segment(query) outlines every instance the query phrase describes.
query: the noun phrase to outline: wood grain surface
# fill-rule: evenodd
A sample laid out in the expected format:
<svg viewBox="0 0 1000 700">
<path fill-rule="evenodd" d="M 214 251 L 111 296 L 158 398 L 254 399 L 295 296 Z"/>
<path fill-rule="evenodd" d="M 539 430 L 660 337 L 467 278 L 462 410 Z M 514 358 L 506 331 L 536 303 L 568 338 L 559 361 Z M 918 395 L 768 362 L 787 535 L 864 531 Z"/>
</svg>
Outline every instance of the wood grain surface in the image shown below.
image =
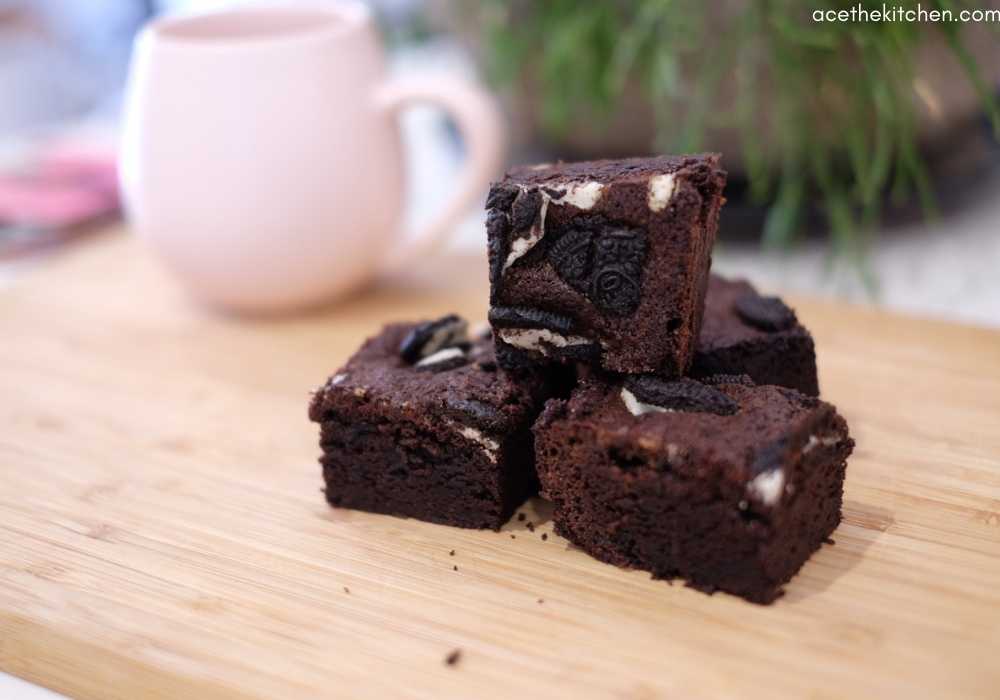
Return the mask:
<svg viewBox="0 0 1000 700">
<path fill-rule="evenodd" d="M 336 308 L 288 320 L 243 320 L 215 315 L 190 302 L 135 240 L 109 234 L 36 271 L 0 298 L 0 669 L 83 698 L 349 697 L 396 698 L 1000 697 L 1000 333 L 899 317 L 869 309 L 795 300 L 800 316 L 816 335 L 824 395 L 845 414 L 859 446 L 849 463 L 843 524 L 771 607 L 758 607 L 724 594 L 709 596 L 598 563 L 553 534 L 542 501 L 526 507 L 534 532 L 515 519 L 502 533 L 468 531 L 326 507 L 321 496 L 316 428 L 305 419 L 309 393 L 385 320 L 459 311 L 476 318 L 485 315 L 485 262 L 448 260 L 414 278 L 395 279 Z M 453 649 L 461 652 L 454 666 L 444 662 Z"/>
</svg>

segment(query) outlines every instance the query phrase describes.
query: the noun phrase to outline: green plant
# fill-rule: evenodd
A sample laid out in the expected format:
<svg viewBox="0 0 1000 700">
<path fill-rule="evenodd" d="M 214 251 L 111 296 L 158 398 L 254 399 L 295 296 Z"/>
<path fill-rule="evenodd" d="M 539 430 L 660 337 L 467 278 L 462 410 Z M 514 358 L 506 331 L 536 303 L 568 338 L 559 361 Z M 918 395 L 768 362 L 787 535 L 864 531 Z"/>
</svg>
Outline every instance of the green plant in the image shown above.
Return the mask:
<svg viewBox="0 0 1000 700">
<path fill-rule="evenodd" d="M 584 106 L 598 115 L 609 113 L 628 86 L 639 85 L 653 109 L 658 128 L 658 148 L 691 151 L 699 149 L 708 128 L 729 128 L 739 133 L 752 199 L 769 204 L 762 240 L 771 248 L 791 245 L 810 197 L 818 201 L 829 224 L 834 251 L 862 260 L 868 234 L 880 217 L 886 192 L 899 201 L 915 191 L 929 216 L 935 211 L 929 176 L 917 146 L 914 59 L 919 43 L 939 31 L 980 95 L 995 132 L 1000 134 L 1000 110 L 960 34 L 961 25 L 895 22 L 847 23 L 813 22 L 812 10 L 850 8 L 856 1 L 752 0 L 725 3 L 700 0 L 640 0 L 633 2 L 558 0 L 512 3 L 488 0 L 479 9 L 491 76 L 501 82 L 514 82 L 529 70 L 540 87 L 542 122 L 556 134 L 567 127 Z M 923 0 L 924 9 L 958 9 L 965 6 L 958 0 Z M 731 97 L 730 109 L 714 109 L 722 87 Z M 917 6 L 905 0 L 894 5 Z"/>
</svg>

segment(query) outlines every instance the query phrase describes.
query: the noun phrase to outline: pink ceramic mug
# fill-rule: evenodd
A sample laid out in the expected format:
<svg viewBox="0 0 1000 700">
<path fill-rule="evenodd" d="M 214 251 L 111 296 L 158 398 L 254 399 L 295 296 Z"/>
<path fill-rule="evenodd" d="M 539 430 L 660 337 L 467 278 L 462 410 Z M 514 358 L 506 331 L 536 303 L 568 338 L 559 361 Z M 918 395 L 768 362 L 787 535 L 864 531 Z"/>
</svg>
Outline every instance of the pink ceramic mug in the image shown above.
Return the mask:
<svg viewBox="0 0 1000 700">
<path fill-rule="evenodd" d="M 324 303 L 357 289 L 387 267 L 414 260 L 440 243 L 483 191 L 501 163 L 502 130 L 496 104 L 479 88 L 450 79 L 387 80 L 383 52 L 367 8 L 351 1 L 324 8 L 256 7 L 154 21 L 138 37 L 128 87 L 120 172 L 126 208 L 134 227 L 198 297 L 227 309 L 258 312 L 280 311 Z M 396 118 L 399 109 L 413 102 L 435 102 L 452 115 L 466 144 L 467 160 L 450 199 L 430 225 L 404 242 L 399 230 L 404 208 L 403 157 Z"/>
</svg>

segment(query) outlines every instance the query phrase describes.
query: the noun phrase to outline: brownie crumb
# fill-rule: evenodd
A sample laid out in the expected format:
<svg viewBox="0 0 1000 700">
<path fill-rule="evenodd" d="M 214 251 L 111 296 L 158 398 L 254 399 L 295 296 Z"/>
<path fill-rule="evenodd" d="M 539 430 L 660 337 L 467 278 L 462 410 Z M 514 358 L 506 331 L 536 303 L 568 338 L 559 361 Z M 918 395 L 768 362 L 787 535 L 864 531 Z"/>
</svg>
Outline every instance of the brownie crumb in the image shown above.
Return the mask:
<svg viewBox="0 0 1000 700">
<path fill-rule="evenodd" d="M 346 594 L 350 594 L 350 591 L 348 587 L 344 585 L 343 589 L 345 593 Z"/>
<path fill-rule="evenodd" d="M 455 666 L 459 661 L 461 657 L 461 649 L 455 649 L 448 654 L 445 658 L 445 664 L 449 666 Z"/>
<path fill-rule="evenodd" d="M 535 530 L 535 525 L 531 522 L 529 521 L 526 526 L 529 532 L 534 532 Z"/>
<path fill-rule="evenodd" d="M 835 540 L 832 538 L 828 537 L 823 540 L 825 544 L 831 545 L 835 545 Z"/>
<path fill-rule="evenodd" d="M 455 556 L 456 553 L 454 549 L 453 549 L 449 551 L 449 556 Z"/>
<path fill-rule="evenodd" d="M 544 541 L 548 539 L 548 537 L 547 533 L 543 533 L 540 538 Z"/>
<path fill-rule="evenodd" d="M 542 604 L 544 603 L 544 599 L 540 598 L 537 601 L 538 604 Z"/>
<path fill-rule="evenodd" d="M 511 539 L 516 539 L 516 535 L 512 534 L 510 535 Z"/>
<path fill-rule="evenodd" d="M 458 571 L 458 569 L 457 565 L 453 565 L 453 571 Z"/>
<path fill-rule="evenodd" d="M 520 514 L 519 512 L 517 518 L 519 522 L 521 522 L 525 521 L 526 517 L 525 513 L 521 512 Z"/>
</svg>

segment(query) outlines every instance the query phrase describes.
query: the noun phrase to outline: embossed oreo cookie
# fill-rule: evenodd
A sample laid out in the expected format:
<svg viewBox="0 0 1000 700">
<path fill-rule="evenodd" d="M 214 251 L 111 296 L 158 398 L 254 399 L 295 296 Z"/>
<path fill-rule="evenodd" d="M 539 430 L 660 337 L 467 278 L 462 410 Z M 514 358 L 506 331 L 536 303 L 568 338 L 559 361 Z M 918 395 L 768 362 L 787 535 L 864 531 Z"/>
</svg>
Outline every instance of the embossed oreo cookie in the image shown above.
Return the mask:
<svg viewBox="0 0 1000 700">
<path fill-rule="evenodd" d="M 642 287 L 642 278 L 647 246 L 644 234 L 639 230 L 614 225 L 599 221 L 570 229 L 555 239 L 548 248 L 548 259 L 560 278 L 582 293 L 599 309 L 606 314 L 620 316 L 633 313 L 639 304 Z"/>
<path fill-rule="evenodd" d="M 589 289 L 592 272 L 593 246 L 593 234 L 590 230 L 582 229 L 571 229 L 556 239 L 549 249 L 548 256 L 550 262 L 560 277 L 575 289 L 584 293 Z"/>
<path fill-rule="evenodd" d="M 627 378 L 624 383 L 624 389 L 631 393 L 639 403 L 665 410 L 675 411 L 713 413 L 719 415 L 731 415 L 739 409 L 737 403 L 724 393 L 713 387 L 686 378 L 674 381 L 667 381 L 651 375 L 641 375 Z"/>
<path fill-rule="evenodd" d="M 739 317 L 746 323 L 763 331 L 774 332 L 786 330 L 795 325 L 797 321 L 795 313 L 778 297 L 761 296 L 754 293 L 748 293 L 735 300 L 734 308 Z"/>
<path fill-rule="evenodd" d="M 642 233 L 637 230 L 611 228 L 601 233 L 595 241 L 594 270 L 591 285 L 590 298 L 592 302 L 607 313 L 618 315 L 626 315 L 635 311 L 640 299 L 643 267 L 646 251 L 646 242 Z"/>
<path fill-rule="evenodd" d="M 417 325 L 406 335 L 400 345 L 399 352 L 402 359 L 411 364 L 415 364 L 444 349 L 468 342 L 467 331 L 467 322 L 456 315 L 450 314 L 439 319 Z"/>
</svg>

